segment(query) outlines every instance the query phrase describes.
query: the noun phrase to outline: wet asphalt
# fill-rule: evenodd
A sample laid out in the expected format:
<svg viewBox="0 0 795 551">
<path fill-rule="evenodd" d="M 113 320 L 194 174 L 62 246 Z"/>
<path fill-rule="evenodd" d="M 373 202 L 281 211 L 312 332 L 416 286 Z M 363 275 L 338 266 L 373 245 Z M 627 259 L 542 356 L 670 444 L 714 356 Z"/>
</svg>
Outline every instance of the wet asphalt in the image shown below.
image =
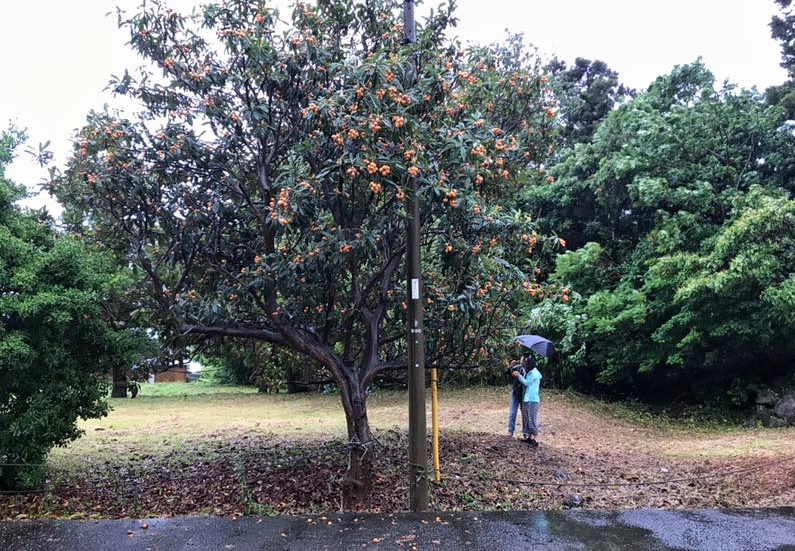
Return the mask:
<svg viewBox="0 0 795 551">
<path fill-rule="evenodd" d="M 743 510 L 636 510 L 617 512 L 578 510 L 547 512 L 473 512 L 378 515 L 374 514 L 339 514 L 287 517 L 192 517 L 168 519 L 82 521 L 0 521 L 0 551 L 75 551 L 98 550 L 164 551 L 345 550 L 407 549 L 445 551 L 473 549 L 502 550 L 715 550 L 728 551 L 795 550 L 795 508 Z"/>
</svg>

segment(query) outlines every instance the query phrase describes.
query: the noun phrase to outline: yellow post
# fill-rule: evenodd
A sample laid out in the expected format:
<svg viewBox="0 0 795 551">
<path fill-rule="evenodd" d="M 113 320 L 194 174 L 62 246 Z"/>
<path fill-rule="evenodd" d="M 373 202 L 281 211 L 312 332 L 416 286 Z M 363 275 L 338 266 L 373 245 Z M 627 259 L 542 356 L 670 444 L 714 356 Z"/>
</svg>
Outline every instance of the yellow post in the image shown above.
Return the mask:
<svg viewBox="0 0 795 551">
<path fill-rule="evenodd" d="M 432 367 L 431 372 L 432 407 L 432 438 L 433 454 L 434 478 L 437 483 L 441 481 L 439 447 L 439 430 L 438 407 L 437 376 L 437 369 Z"/>
</svg>

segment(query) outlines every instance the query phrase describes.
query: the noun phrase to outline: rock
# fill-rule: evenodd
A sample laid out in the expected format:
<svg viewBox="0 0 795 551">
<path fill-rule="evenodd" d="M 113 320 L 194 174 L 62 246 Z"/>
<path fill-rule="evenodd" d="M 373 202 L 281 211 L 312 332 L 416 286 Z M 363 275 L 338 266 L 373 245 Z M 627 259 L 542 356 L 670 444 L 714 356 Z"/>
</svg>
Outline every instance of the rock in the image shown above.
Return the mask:
<svg viewBox="0 0 795 551">
<path fill-rule="evenodd" d="M 761 389 L 757 391 L 756 403 L 757 405 L 766 406 L 773 406 L 778 399 L 778 395 L 774 391 L 766 387 Z"/>
<path fill-rule="evenodd" d="M 563 505 L 570 508 L 575 508 L 582 507 L 585 501 L 580 494 L 568 494 L 563 501 Z"/>
<path fill-rule="evenodd" d="M 765 424 L 766 427 L 771 428 L 782 428 L 787 426 L 788 424 L 787 420 L 780 417 L 775 416 L 771 416 Z"/>
<path fill-rule="evenodd" d="M 554 473 L 554 478 L 559 481 L 564 481 L 569 479 L 569 475 L 562 469 L 556 469 Z"/>
<path fill-rule="evenodd" d="M 786 420 L 790 423 L 795 423 L 795 393 L 791 392 L 786 394 L 780 399 L 776 403 L 773 410 L 776 416 L 780 417 Z"/>
<path fill-rule="evenodd" d="M 772 414 L 772 409 L 763 405 L 757 405 L 756 407 L 755 418 L 762 422 L 764 424 L 766 424 Z"/>
</svg>

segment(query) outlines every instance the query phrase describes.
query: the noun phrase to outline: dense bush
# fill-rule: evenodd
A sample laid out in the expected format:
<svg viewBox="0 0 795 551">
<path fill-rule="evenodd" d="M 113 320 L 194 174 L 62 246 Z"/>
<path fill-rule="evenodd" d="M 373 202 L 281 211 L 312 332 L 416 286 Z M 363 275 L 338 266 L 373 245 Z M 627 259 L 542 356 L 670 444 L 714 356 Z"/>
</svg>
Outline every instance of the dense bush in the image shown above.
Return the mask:
<svg viewBox="0 0 795 551">
<path fill-rule="evenodd" d="M 123 361 L 128 339 L 124 332 L 115 332 L 103 320 L 100 303 L 110 273 L 104 258 L 91 253 L 78 240 L 57 236 L 50 227 L 48 218 L 42 213 L 25 213 L 15 206 L 15 201 L 24 196 L 24 189 L 5 179 L 3 168 L 11 159 L 14 148 L 24 137 L 13 130 L 0 135 L 0 489 L 29 488 L 39 483 L 44 472 L 43 464 L 51 447 L 65 444 L 81 435 L 75 420 L 102 416 L 108 412 L 104 398 L 108 390 L 103 375 L 110 367 Z"/>
<path fill-rule="evenodd" d="M 795 203 L 790 197 L 795 184 L 794 141 L 782 109 L 768 106 L 760 95 L 727 87 L 715 90 L 712 75 L 698 63 L 659 78 L 646 92 L 614 111 L 598 128 L 591 143 L 581 144 L 564 154 L 553 172 L 557 181 L 539 186 L 528 200 L 528 208 L 541 212 L 546 224 L 560 229 L 575 250 L 558 257 L 548 296 L 526 316 L 531 328 L 548 333 L 560 342 L 561 356 L 555 367 L 557 380 L 580 388 L 658 399 L 747 401 L 756 385 L 789 378 L 795 369 L 795 326 L 792 312 L 795 305 Z"/>
</svg>

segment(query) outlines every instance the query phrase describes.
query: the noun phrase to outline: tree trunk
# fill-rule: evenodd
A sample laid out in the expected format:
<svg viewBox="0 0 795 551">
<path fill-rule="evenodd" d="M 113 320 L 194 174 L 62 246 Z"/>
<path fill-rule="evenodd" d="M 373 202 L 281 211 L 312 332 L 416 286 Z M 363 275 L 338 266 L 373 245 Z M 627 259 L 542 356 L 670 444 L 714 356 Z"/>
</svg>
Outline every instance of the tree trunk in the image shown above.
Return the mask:
<svg viewBox="0 0 795 551">
<path fill-rule="evenodd" d="M 126 370 L 120 366 L 114 366 L 112 370 L 112 382 L 113 384 L 111 394 L 111 398 L 127 398 L 128 386 L 126 375 Z"/>
<path fill-rule="evenodd" d="M 366 407 L 366 393 L 359 373 L 368 373 L 372 370 L 363 365 L 358 368 L 351 363 L 346 363 L 340 360 L 327 345 L 314 340 L 307 339 L 306 335 L 280 323 L 274 315 L 272 319 L 284 336 L 284 340 L 295 350 L 326 366 L 336 381 L 340 390 L 341 401 L 346 417 L 348 437 L 348 468 L 343 479 L 343 508 L 347 511 L 365 510 L 369 504 L 373 487 L 374 443 L 370 430 Z"/>
<path fill-rule="evenodd" d="M 342 401 L 346 416 L 349 441 L 349 466 L 343 482 L 343 508 L 347 511 L 365 510 L 369 504 L 373 485 L 374 441 L 370 431 L 364 394 L 356 390 L 354 396 L 344 396 L 350 389 L 342 388 Z"/>
</svg>

